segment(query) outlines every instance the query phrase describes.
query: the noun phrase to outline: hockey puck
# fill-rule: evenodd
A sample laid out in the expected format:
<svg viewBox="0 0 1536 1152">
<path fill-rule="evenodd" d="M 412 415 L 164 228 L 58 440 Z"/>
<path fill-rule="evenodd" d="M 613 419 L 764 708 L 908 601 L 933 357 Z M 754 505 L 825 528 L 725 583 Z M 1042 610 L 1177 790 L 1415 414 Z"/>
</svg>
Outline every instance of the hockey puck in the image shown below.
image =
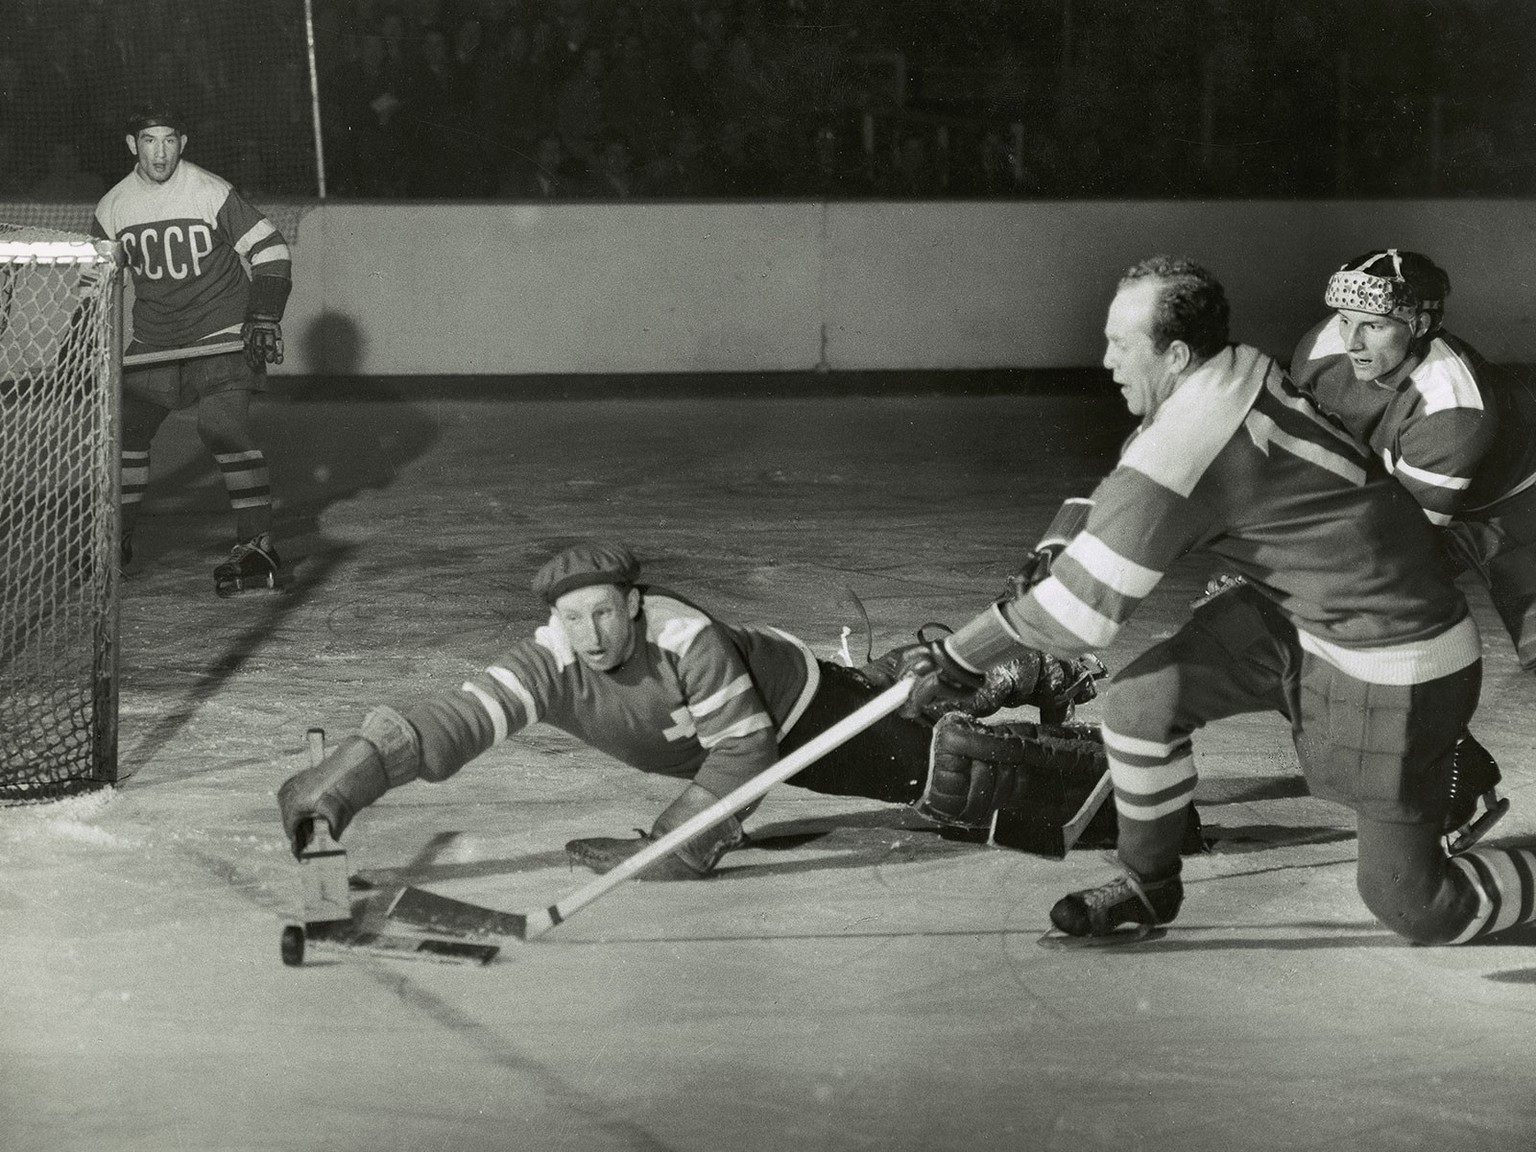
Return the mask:
<svg viewBox="0 0 1536 1152">
<path fill-rule="evenodd" d="M 289 925 L 284 927 L 281 935 L 280 950 L 283 963 L 288 966 L 302 966 L 305 949 L 305 929 L 300 925 Z"/>
</svg>

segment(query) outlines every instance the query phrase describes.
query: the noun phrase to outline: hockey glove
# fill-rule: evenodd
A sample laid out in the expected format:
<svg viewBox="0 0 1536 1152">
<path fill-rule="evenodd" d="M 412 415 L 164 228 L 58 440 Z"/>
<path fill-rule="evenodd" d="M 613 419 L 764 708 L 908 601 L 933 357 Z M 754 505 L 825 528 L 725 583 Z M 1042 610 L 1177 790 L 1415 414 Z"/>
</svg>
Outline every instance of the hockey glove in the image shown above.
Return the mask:
<svg viewBox="0 0 1536 1152">
<path fill-rule="evenodd" d="M 241 338 L 245 346 L 245 355 L 248 363 L 253 371 L 261 372 L 266 364 L 281 364 L 284 358 L 284 348 L 282 332 L 278 317 L 268 314 L 252 312 L 247 314 L 241 330 Z"/>
<path fill-rule="evenodd" d="M 1008 600 L 1018 599 L 1050 575 L 1053 564 L 1074 538 L 1082 532 L 1094 505 L 1092 499 L 1068 498 L 1057 511 L 1046 531 L 1024 564 L 1006 580 L 1005 595 Z"/>
<path fill-rule="evenodd" d="M 1032 552 L 1018 571 L 1008 577 L 1005 584 L 1004 599 L 1012 601 L 1020 598 L 1036 585 L 1044 581 L 1050 574 L 1054 561 L 1065 549 L 1065 545 L 1041 547 Z"/>
<path fill-rule="evenodd" d="M 881 662 L 894 662 L 896 678 L 911 677 L 915 682 L 911 693 L 901 710 L 901 715 L 909 719 L 916 719 L 931 714 L 934 708 L 949 703 L 959 703 L 969 700 L 985 682 L 984 675 L 961 664 L 950 654 L 943 639 L 906 645 L 887 654 Z"/>
<path fill-rule="evenodd" d="M 606 873 L 716 802 L 718 798 L 702 786 L 690 783 L 684 791 L 656 820 L 650 832 L 636 829 L 636 838 L 592 838 L 573 840 L 565 845 L 570 861 L 601 873 Z M 672 853 L 652 863 L 639 873 L 637 879 L 671 881 L 701 879 L 709 876 L 725 852 L 742 844 L 745 837 L 739 820 L 733 816 L 693 837 Z"/>
<path fill-rule="evenodd" d="M 333 838 L 338 839 L 356 814 L 382 796 L 389 786 L 382 757 L 370 740 L 355 736 L 342 741 L 320 764 L 291 776 L 281 786 L 278 793 L 278 805 L 291 850 L 297 857 L 309 843 L 312 822 L 318 819 L 326 821 Z"/>
</svg>

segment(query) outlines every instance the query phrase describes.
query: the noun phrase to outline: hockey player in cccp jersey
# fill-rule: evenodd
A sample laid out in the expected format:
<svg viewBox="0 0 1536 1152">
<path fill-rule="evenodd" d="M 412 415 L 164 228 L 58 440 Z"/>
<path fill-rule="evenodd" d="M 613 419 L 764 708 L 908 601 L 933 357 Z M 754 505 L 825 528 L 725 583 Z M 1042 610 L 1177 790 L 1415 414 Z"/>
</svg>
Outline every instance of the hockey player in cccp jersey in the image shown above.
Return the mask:
<svg viewBox="0 0 1536 1152">
<path fill-rule="evenodd" d="M 183 158 L 185 124 L 172 110 L 156 104 L 132 113 L 125 138 L 136 165 L 97 205 L 91 231 L 97 236 L 123 243 L 135 294 L 131 341 L 124 353 L 122 461 L 122 559 L 125 566 L 132 560 L 134 533 L 148 480 L 152 438 L 170 412 L 196 405 L 198 434 L 218 464 L 235 521 L 234 545 L 228 559 L 214 569 L 215 590 L 224 596 L 252 587 L 276 587 L 281 562 L 272 540 L 272 500 L 267 460 L 249 425 L 251 394 L 264 390 L 266 365 L 283 361 L 281 320 L 292 284 L 289 246 L 276 226 L 223 179 Z"/>
<path fill-rule="evenodd" d="M 1536 919 L 1536 850 L 1477 847 L 1452 855 L 1442 841 L 1451 751 L 1475 708 L 1481 679 L 1481 647 L 1476 627 L 1424 514 L 1378 460 L 1329 424 L 1266 354 L 1228 341 L 1228 305 L 1220 282 L 1193 261 L 1158 257 L 1127 270 L 1108 309 L 1105 361 L 1141 424 L 1095 492 L 1083 527 L 1023 593 L 995 604 L 946 638 L 906 648 L 897 666 L 918 677 L 912 702 L 972 691 L 984 672 L 1027 645 L 1064 657 L 1104 648 L 1177 559 L 1198 549 L 1245 578 L 1242 596 L 1213 596 L 1173 636 L 1150 647 L 1119 672 L 1105 697 L 1102 730 L 1118 808 L 1121 878 L 1061 898 L 1049 913 L 1057 929 L 1074 936 L 1107 936 L 1123 925 L 1161 925 L 1174 920 L 1184 899 L 1178 837 L 1198 780 L 1191 736 L 1211 719 L 1276 710 L 1290 719 L 1295 748 L 1312 793 L 1354 809 L 1358 836 L 1357 887 L 1369 909 L 1391 930 L 1417 943 L 1465 943 Z"/>
</svg>

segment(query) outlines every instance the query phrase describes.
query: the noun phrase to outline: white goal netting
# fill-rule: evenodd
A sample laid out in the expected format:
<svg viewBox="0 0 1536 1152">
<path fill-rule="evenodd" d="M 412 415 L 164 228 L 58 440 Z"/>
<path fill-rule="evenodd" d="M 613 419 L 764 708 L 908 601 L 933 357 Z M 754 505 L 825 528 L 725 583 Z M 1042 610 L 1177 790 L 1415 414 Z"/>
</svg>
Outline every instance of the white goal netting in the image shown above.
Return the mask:
<svg viewBox="0 0 1536 1152">
<path fill-rule="evenodd" d="M 120 370 L 121 258 L 115 246 L 82 235 L 0 223 L 0 803 L 51 799 L 116 782 Z"/>
</svg>

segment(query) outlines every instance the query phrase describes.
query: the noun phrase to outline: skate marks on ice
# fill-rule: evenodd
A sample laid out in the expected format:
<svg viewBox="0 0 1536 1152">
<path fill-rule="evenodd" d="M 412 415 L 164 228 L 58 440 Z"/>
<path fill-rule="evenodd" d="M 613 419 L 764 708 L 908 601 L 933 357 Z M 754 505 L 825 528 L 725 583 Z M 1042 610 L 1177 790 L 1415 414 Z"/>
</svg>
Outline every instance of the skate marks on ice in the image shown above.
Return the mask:
<svg viewBox="0 0 1536 1152">
<path fill-rule="evenodd" d="M 144 579 L 144 586 L 123 604 L 124 647 L 145 648 L 141 634 L 153 631 L 161 637 L 158 657 L 150 661 L 125 661 L 121 699 L 121 761 L 127 776 L 158 757 L 207 706 L 226 697 L 232 681 L 239 677 L 248 678 L 264 646 L 289 630 L 316 592 L 327 585 L 330 573 L 345 563 L 353 549 L 348 545 L 323 553 L 276 595 L 227 600 L 212 595 L 188 600 L 172 583 L 169 574 Z M 161 787 L 228 767 L 227 758 L 210 754 L 183 768 L 164 765 L 152 780 L 137 781 L 135 787 Z M 175 634 L 196 638 L 196 649 L 178 649 Z M 180 618 L 178 629 L 168 632 L 162 623 L 167 616 Z M 143 730 L 135 720 L 136 716 L 155 717 Z M 167 606 L 173 600 L 181 605 L 173 611 Z"/>
</svg>

